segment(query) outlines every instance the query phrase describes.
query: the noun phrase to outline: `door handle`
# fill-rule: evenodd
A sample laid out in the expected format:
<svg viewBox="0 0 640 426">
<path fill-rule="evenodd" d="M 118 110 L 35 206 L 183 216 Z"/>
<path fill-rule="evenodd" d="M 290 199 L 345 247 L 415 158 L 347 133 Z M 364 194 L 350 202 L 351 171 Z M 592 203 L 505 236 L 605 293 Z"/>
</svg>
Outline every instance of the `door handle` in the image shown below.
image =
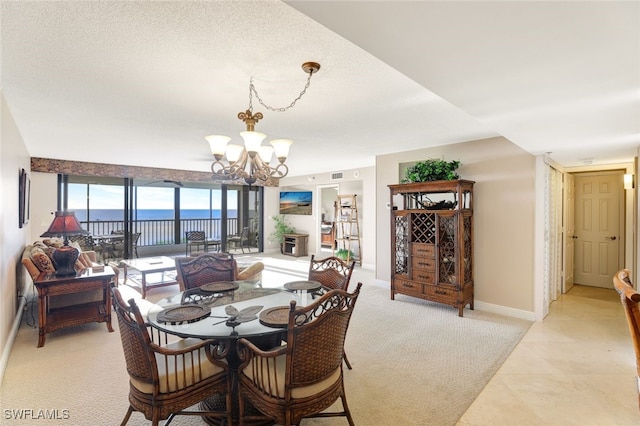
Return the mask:
<svg viewBox="0 0 640 426">
<path fill-rule="evenodd" d="M 610 237 L 606 237 L 606 238 L 611 240 L 613 241 L 617 239 L 617 238 L 616 236 L 612 236 Z"/>
</svg>

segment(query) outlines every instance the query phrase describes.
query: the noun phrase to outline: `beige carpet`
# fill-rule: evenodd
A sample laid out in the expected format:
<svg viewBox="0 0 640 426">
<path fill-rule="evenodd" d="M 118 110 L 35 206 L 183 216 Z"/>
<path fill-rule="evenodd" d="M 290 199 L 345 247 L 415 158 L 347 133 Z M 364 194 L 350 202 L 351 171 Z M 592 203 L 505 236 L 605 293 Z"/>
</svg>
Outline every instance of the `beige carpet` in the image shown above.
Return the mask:
<svg viewBox="0 0 640 426">
<path fill-rule="evenodd" d="M 530 326 L 530 322 L 466 309 L 464 318 L 459 318 L 454 308 L 401 296 L 395 301 L 389 300 L 389 290 L 374 285 L 371 271 L 355 270 L 354 281 L 364 281 L 364 286 L 350 325 L 346 350 L 354 370 L 345 370 L 345 384 L 349 406 L 357 425 L 454 425 L 497 370 Z M 104 324 L 94 324 L 58 331 L 49 335 L 43 348 L 36 348 L 37 330 L 26 325 L 23 319 L 0 390 L 1 424 L 119 425 L 128 407 L 128 381 L 115 317 L 113 333 L 108 333 Z M 303 258 L 293 261 L 264 258 L 267 265 L 263 279 L 268 287 L 283 284 L 288 276 L 295 281 L 308 265 Z M 34 416 L 54 417 L 49 420 L 27 421 L 7 420 L 7 409 Z M 346 425 L 344 418 L 304 420 L 302 425 Z M 152 290 L 148 297 L 155 300 L 177 290 L 177 286 Z M 177 417 L 171 425 L 206 424 L 196 417 Z M 133 425 L 148 425 L 140 413 L 134 413 L 128 424 Z"/>
</svg>

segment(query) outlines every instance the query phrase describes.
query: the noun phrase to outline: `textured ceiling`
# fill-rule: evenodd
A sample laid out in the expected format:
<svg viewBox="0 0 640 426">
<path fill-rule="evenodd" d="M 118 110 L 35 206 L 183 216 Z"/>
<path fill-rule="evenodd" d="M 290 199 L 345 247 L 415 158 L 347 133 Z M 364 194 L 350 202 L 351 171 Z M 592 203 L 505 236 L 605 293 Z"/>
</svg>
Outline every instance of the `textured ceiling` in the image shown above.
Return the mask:
<svg viewBox="0 0 640 426">
<path fill-rule="evenodd" d="M 254 109 L 266 115 L 255 127 L 272 138 L 293 138 L 289 161 L 291 176 L 374 165 L 375 155 L 503 135 L 532 153 L 552 151 L 564 165 L 578 165 L 582 158 L 594 157 L 596 162 L 630 161 L 640 140 L 639 4 L 635 2 L 588 7 L 579 2 L 558 12 L 542 4 L 472 2 L 449 5 L 432 2 L 290 2 L 271 1 L 149 2 L 1 2 L 1 90 L 31 156 L 202 171 L 210 170 L 211 156 L 203 136 L 215 133 L 228 134 L 237 143 L 244 124 L 235 116 L 247 108 L 250 77 L 265 102 L 276 107 L 288 105 L 304 87 L 306 77 L 299 65 L 308 60 L 320 62 L 322 69 L 312 78 L 311 87 L 295 107 L 284 113 L 269 112 L 254 100 Z"/>
</svg>

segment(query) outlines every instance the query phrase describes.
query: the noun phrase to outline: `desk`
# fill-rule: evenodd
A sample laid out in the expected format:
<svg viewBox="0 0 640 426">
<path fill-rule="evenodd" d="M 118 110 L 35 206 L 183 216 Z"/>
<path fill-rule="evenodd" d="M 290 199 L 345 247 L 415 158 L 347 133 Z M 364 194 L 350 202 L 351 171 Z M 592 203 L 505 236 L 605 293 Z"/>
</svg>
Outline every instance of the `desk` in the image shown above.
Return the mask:
<svg viewBox="0 0 640 426">
<path fill-rule="evenodd" d="M 115 275 L 111 267 L 104 267 L 103 272 L 94 272 L 90 269 L 84 269 L 75 276 L 69 277 L 57 277 L 53 274 L 40 274 L 34 281 L 38 294 L 39 330 L 38 348 L 44 346 L 46 334 L 61 328 L 79 325 L 90 322 L 105 322 L 109 332 L 113 332 L 111 321 L 111 305 L 110 284 L 113 280 Z M 49 297 L 91 292 L 102 289 L 102 300 L 88 301 L 63 307 L 53 308 L 49 306 Z"/>
<path fill-rule="evenodd" d="M 241 282 L 239 288 L 233 294 L 211 299 L 211 302 L 205 302 L 207 306 L 212 306 L 210 317 L 192 323 L 172 324 L 158 322 L 156 318 L 157 312 L 148 314 L 148 320 L 151 326 L 162 331 L 182 337 L 194 337 L 202 339 L 209 339 L 228 340 L 231 345 L 227 359 L 230 370 L 232 385 L 232 399 L 234 406 L 234 424 L 238 418 L 237 369 L 240 363 L 236 346 L 238 338 L 246 338 L 265 350 L 278 345 L 287 329 L 264 326 L 258 319 L 241 324 L 233 328 L 226 325 L 224 320 L 227 316 L 224 309 L 228 305 L 232 305 L 239 310 L 250 306 L 263 305 L 263 310 L 278 306 L 288 306 L 291 300 L 301 303 L 301 298 L 297 294 L 279 289 L 270 289 L 254 288 L 253 283 Z M 183 294 L 181 293 L 158 302 L 158 305 L 166 307 L 180 304 Z M 208 408 L 219 406 L 213 398 L 202 403 Z M 205 418 L 206 423 L 215 424 L 216 419 Z"/>
<path fill-rule="evenodd" d="M 149 287 L 147 280 L 147 274 L 157 273 L 161 273 L 162 275 L 161 281 L 153 283 L 152 287 L 159 287 L 171 285 L 178 283 L 175 279 L 171 279 L 165 280 L 164 272 L 175 271 L 176 267 L 174 259 L 164 256 L 159 256 L 159 257 L 123 260 L 122 262 L 124 266 L 124 281 L 125 285 L 127 281 L 127 274 L 129 269 L 133 269 L 139 271 L 141 275 L 140 283 L 143 298 L 146 298 L 147 287 Z"/>
</svg>

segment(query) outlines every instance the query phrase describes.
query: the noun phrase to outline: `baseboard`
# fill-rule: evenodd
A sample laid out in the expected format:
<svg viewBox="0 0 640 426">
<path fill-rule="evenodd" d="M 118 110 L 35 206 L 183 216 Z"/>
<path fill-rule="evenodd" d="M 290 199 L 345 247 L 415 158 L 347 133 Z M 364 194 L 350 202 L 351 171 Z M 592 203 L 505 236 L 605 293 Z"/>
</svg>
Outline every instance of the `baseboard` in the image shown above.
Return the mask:
<svg viewBox="0 0 640 426">
<path fill-rule="evenodd" d="M 5 371 L 8 364 L 9 357 L 19 328 L 21 323 L 22 316 L 24 312 L 27 301 L 26 297 L 21 297 L 16 316 L 15 316 L 12 327 L 2 354 L 2 358 L 0 360 L 0 383 L 2 383 Z"/>
<path fill-rule="evenodd" d="M 535 313 L 530 311 L 526 311 L 514 308 L 483 302 L 476 299 L 474 302 L 474 309 L 475 309 L 507 316 L 531 321 L 535 321 Z M 385 280 L 375 279 L 374 284 L 383 288 L 390 289 L 390 282 Z"/>
<path fill-rule="evenodd" d="M 512 317 L 531 321 L 535 321 L 535 313 L 531 311 L 527 311 L 484 302 L 476 300 L 474 302 L 474 309 L 482 310 L 482 311 L 494 313 Z"/>
</svg>

